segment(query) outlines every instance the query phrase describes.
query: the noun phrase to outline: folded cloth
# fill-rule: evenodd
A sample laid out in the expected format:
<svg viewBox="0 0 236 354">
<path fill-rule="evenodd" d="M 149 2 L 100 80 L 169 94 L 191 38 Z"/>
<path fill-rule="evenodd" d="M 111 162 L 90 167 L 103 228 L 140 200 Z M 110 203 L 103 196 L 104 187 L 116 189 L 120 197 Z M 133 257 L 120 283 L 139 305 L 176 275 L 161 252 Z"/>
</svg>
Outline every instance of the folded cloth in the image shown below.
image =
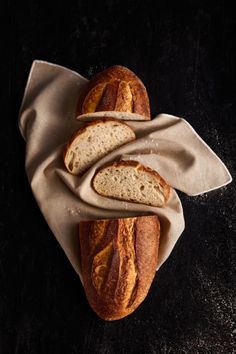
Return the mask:
<svg viewBox="0 0 236 354">
<path fill-rule="evenodd" d="M 78 222 L 83 220 L 124 217 L 153 214 L 158 214 L 161 224 L 161 235 L 158 268 L 162 265 L 169 256 L 174 246 L 184 229 L 184 217 L 181 202 L 175 190 L 175 188 L 191 196 L 196 195 L 219 188 L 231 182 L 232 178 L 225 165 L 184 119 L 165 114 L 161 114 L 150 121 L 134 121 L 132 114 L 122 113 L 121 118 L 135 130 L 137 139 L 117 149 L 98 161 L 82 177 L 70 175 L 63 164 L 63 152 L 66 144 L 73 132 L 85 124 L 80 117 L 76 117 L 76 106 L 78 98 L 87 80 L 77 73 L 60 66 L 40 61 L 34 61 L 28 79 L 20 112 L 19 122 L 20 131 L 26 142 L 26 170 L 29 182 L 36 200 L 50 228 L 82 281 L 81 273 L 78 234 Z M 96 170 L 104 164 L 111 161 L 120 159 L 129 160 L 136 160 L 156 170 L 172 186 L 168 204 L 163 208 L 155 207 L 104 198 L 96 193 L 91 187 L 91 180 Z M 106 116 L 101 111 L 97 116 Z"/>
</svg>

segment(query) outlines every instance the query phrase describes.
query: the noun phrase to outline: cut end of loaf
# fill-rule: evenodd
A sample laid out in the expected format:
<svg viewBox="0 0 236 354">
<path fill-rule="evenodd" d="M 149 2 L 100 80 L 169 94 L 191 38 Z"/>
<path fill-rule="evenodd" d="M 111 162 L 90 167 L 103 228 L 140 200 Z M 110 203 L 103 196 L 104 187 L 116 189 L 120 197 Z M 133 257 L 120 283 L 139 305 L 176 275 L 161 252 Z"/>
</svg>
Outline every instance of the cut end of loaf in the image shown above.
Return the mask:
<svg viewBox="0 0 236 354">
<path fill-rule="evenodd" d="M 106 118 L 104 119 L 98 119 L 88 123 L 75 134 L 67 145 L 64 155 L 64 162 L 67 169 L 71 174 L 78 175 L 82 174 L 84 172 L 101 158 L 110 152 L 123 145 L 135 139 L 135 133 L 128 125 L 113 118 Z"/>
<path fill-rule="evenodd" d="M 149 99 L 146 88 L 140 79 L 129 69 L 120 65 L 115 65 L 104 70 L 93 77 L 89 82 L 82 95 L 79 99 L 77 110 L 77 115 L 103 111 L 111 111 L 135 113 L 142 115 L 145 121 L 151 119 Z"/>
<path fill-rule="evenodd" d="M 164 180 L 157 172 L 135 161 L 120 161 L 108 165 L 100 169 L 95 175 L 92 182 L 94 188 L 97 193 L 103 196 L 116 199 L 121 200 L 149 205 L 157 207 L 163 207 L 166 203 L 169 197 L 170 189 L 169 185 Z"/>
<path fill-rule="evenodd" d="M 118 320 L 132 313 L 142 302 L 147 295 L 155 274 L 157 266 L 160 235 L 160 223 L 157 215 L 150 215 L 125 218 L 96 220 L 92 221 L 84 221 L 79 223 L 79 234 L 81 250 L 82 264 L 82 273 L 86 295 L 89 302 L 94 311 L 103 319 L 109 321 Z"/>
</svg>

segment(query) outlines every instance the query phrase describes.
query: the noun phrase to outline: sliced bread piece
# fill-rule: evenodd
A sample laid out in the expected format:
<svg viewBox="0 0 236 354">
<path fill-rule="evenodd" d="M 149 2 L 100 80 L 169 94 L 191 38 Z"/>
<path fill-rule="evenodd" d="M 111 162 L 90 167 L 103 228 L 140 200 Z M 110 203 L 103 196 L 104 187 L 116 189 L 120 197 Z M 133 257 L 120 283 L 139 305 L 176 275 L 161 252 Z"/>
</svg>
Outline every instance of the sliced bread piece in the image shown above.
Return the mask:
<svg viewBox="0 0 236 354">
<path fill-rule="evenodd" d="M 111 118 L 106 118 L 104 119 L 98 119 L 87 124 L 76 132 L 67 145 L 64 154 L 64 162 L 67 169 L 71 174 L 78 175 L 87 170 L 90 166 L 110 152 L 124 144 L 135 139 L 135 132 L 126 124 L 118 120 Z"/>
<path fill-rule="evenodd" d="M 95 175 L 92 182 L 93 187 L 97 193 L 103 196 L 126 201 L 140 203 L 158 207 L 164 206 L 169 197 L 170 187 L 157 172 L 143 165 L 136 161 L 120 161 L 118 162 L 114 162 L 100 169 Z"/>
</svg>

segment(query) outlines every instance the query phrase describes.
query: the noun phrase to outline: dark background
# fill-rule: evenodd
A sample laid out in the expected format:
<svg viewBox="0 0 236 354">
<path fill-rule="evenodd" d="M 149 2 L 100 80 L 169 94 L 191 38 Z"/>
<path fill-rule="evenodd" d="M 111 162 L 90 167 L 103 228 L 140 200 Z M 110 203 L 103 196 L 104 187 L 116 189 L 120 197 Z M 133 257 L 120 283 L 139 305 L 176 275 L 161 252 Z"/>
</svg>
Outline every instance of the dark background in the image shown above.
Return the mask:
<svg viewBox="0 0 236 354">
<path fill-rule="evenodd" d="M 224 1 L 205 2 L 201 1 L 176 2 L 174 6 L 169 1 L 127 1 L 123 5 L 118 1 L 112 0 L 90 4 L 85 1 L 70 1 L 44 4 L 40 1 L 8 2 L 1 48 L 1 63 L 2 79 L 5 73 L 9 79 L 1 84 L 1 119 L 0 140 L 3 146 L 1 150 L 0 277 L 0 353 L 57 353 L 99 353 L 103 354 L 136 353 L 234 353 L 233 341 L 236 329 L 233 319 L 233 267 L 235 263 L 233 256 L 233 234 L 236 229 L 235 216 L 236 193 L 234 183 L 215 191 L 196 197 L 190 197 L 180 194 L 186 218 L 186 228 L 170 257 L 156 276 L 148 296 L 144 302 L 133 314 L 122 320 L 109 323 L 99 319 L 88 306 L 80 281 L 49 229 L 32 195 L 24 170 L 25 145 L 17 126 L 18 113 L 30 67 L 34 59 L 40 59 L 66 66 L 89 78 L 95 73 L 113 64 L 122 64 L 135 71 L 145 84 L 149 92 L 153 117 L 158 111 L 186 118 L 202 137 L 225 163 L 235 178 L 236 112 L 235 37 L 234 33 L 235 13 Z"/>
</svg>

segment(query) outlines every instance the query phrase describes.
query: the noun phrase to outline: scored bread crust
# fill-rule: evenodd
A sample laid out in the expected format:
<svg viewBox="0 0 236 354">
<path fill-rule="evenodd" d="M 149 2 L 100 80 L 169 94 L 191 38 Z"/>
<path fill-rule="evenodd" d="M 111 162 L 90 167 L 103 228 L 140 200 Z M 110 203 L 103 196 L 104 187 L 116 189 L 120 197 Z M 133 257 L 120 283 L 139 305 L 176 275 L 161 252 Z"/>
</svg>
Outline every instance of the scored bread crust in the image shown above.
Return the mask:
<svg viewBox="0 0 236 354">
<path fill-rule="evenodd" d="M 74 133 L 66 145 L 66 146 L 63 153 L 63 157 L 64 163 L 68 171 L 72 174 L 74 174 L 67 166 L 66 160 L 70 151 L 71 146 L 76 139 L 87 131 L 88 128 L 92 126 L 96 126 L 98 124 L 105 124 L 108 122 L 115 122 L 120 125 L 127 126 L 125 127 L 129 128 L 130 132 L 133 133 L 133 137 L 131 140 L 127 141 L 128 142 L 136 139 L 136 136 L 134 131 L 129 125 L 124 122 L 119 120 L 112 117 L 107 117 L 105 118 L 100 118 L 89 122 L 85 124 L 85 125 L 75 132 Z M 127 142 L 122 143 L 124 144 Z"/>
<path fill-rule="evenodd" d="M 78 115 L 100 111 L 116 111 L 136 113 L 142 115 L 146 121 L 151 119 L 149 98 L 145 87 L 142 81 L 129 69 L 120 65 L 114 65 L 97 74 L 89 81 L 79 99 L 77 107 L 77 115 Z M 92 105 L 92 111 L 90 109 Z"/>
<path fill-rule="evenodd" d="M 108 167 L 124 167 L 128 166 L 129 167 L 133 167 L 138 171 L 143 171 L 149 174 L 155 178 L 158 184 L 160 184 L 163 189 L 164 202 L 163 206 L 164 206 L 169 198 L 170 192 L 170 187 L 166 181 L 160 176 L 158 172 L 134 160 L 120 160 L 122 161 L 117 161 L 110 163 L 105 164 L 105 165 L 98 169 L 93 177 L 92 182 L 93 189 L 99 194 L 103 196 L 108 198 L 122 200 L 129 201 L 129 199 L 127 198 L 120 198 L 116 197 L 108 196 L 104 193 L 98 192 L 95 186 L 94 182 L 96 177 L 99 173 L 100 172 Z M 137 203 L 143 204 L 142 202 L 136 201 L 134 202 Z"/>
<path fill-rule="evenodd" d="M 134 311 L 141 303 L 147 295 L 156 272 L 160 237 L 160 222 L 156 215 L 142 216 L 129 218 L 111 219 L 88 221 L 82 221 L 79 225 L 79 235 L 81 254 L 81 261 L 82 275 L 86 296 L 90 305 L 93 309 L 102 319 L 111 321 L 121 319 Z"/>
</svg>

